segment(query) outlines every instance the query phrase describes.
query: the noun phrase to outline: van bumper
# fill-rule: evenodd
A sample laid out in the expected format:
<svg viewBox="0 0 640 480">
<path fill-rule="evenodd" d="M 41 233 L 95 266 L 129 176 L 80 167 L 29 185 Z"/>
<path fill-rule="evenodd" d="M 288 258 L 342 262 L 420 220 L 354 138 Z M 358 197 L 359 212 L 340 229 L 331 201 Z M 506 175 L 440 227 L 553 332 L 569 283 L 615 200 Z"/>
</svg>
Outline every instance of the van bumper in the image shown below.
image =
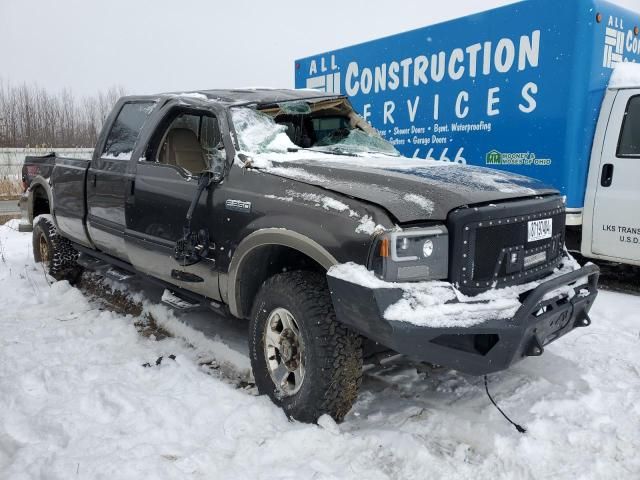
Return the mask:
<svg viewBox="0 0 640 480">
<path fill-rule="evenodd" d="M 591 322 L 588 315 L 597 295 L 599 268 L 593 264 L 549 280 L 518 296 L 521 305 L 512 318 L 491 320 L 469 327 L 436 328 L 419 326 L 406 322 L 385 320 L 384 315 L 385 310 L 400 299 L 403 293 L 401 289 L 369 288 L 330 276 L 327 277 L 337 319 L 359 333 L 397 352 L 419 360 L 448 367 L 467 374 L 482 375 L 504 370 L 526 357 L 542 355 L 546 346 L 574 329 L 589 326 Z M 546 299 L 546 295 L 562 286 L 569 286 L 575 293 L 572 298 L 565 292 Z"/>
</svg>

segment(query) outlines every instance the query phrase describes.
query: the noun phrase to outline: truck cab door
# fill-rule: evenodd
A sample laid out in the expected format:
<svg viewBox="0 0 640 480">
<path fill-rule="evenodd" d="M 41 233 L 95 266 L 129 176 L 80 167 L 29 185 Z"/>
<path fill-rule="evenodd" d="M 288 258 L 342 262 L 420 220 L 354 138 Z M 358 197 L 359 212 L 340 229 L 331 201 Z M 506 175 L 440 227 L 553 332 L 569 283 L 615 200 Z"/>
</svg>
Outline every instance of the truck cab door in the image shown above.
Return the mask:
<svg viewBox="0 0 640 480">
<path fill-rule="evenodd" d="M 598 173 L 594 173 L 590 189 L 596 181 L 592 220 L 591 251 L 594 256 L 614 261 L 618 260 L 633 264 L 640 264 L 640 187 L 640 89 L 624 89 L 617 92 L 611 106 L 611 111 L 602 146 L 602 153 Z"/>
<path fill-rule="evenodd" d="M 98 250 L 128 262 L 129 258 L 124 242 L 125 223 L 125 204 L 135 172 L 130 160 L 141 129 L 156 103 L 145 101 L 131 101 L 122 104 L 106 138 L 98 144 L 87 174 L 87 227 L 91 241 Z"/>
<path fill-rule="evenodd" d="M 184 237 L 187 213 L 193 200 L 197 196 L 200 173 L 226 158 L 217 118 L 208 112 L 178 108 L 167 114 L 150 141 L 143 160 L 137 163 L 133 200 L 127 203 L 127 220 L 126 243 L 132 263 L 137 270 L 187 290 L 219 301 L 218 274 L 215 259 L 215 241 L 218 219 L 215 214 L 213 198 L 217 189 L 213 185 L 202 192 L 196 205 L 191 223 L 192 232 L 202 233 L 211 248 L 197 263 L 181 262 L 176 259 L 176 244 Z"/>
</svg>

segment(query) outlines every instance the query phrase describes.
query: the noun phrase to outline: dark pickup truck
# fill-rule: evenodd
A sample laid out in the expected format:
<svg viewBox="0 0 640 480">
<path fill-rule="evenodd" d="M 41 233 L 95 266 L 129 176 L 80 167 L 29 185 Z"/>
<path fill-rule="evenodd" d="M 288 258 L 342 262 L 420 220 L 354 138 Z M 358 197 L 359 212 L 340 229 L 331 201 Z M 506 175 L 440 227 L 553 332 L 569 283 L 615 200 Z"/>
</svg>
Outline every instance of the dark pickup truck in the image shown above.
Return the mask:
<svg viewBox="0 0 640 480">
<path fill-rule="evenodd" d="M 163 300 L 177 309 L 208 305 L 250 322 L 250 355 L 257 387 L 294 418 L 312 422 L 325 412 L 341 420 L 356 399 L 362 373 L 363 357 L 386 350 L 479 376 L 501 370 L 526 357 L 541 355 L 546 345 L 575 328 L 590 325 L 588 313 L 597 295 L 598 268 L 592 265 L 581 268 L 565 251 L 564 199 L 556 191 L 524 177 L 464 165 L 404 158 L 353 111 L 346 97 L 310 91 L 252 89 L 207 91 L 122 98 L 106 121 L 91 159 L 27 156 L 24 167 L 23 223 L 33 225 L 34 255 L 57 279 L 75 280 L 84 268 L 100 269 L 117 277 L 143 275 L 165 287 Z"/>
</svg>

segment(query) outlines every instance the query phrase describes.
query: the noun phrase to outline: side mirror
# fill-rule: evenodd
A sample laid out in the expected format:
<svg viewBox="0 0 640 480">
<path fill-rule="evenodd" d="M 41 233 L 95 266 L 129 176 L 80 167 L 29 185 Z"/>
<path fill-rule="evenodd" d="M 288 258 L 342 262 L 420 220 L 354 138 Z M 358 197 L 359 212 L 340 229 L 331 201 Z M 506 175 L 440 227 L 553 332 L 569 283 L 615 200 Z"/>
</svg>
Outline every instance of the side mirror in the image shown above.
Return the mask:
<svg viewBox="0 0 640 480">
<path fill-rule="evenodd" d="M 222 180 L 222 172 L 217 169 L 208 169 L 201 172 L 198 177 L 198 190 L 201 191 L 207 188 L 213 184 L 218 183 Z"/>
<path fill-rule="evenodd" d="M 224 165 L 216 165 L 211 169 L 205 172 L 210 178 L 209 185 L 221 183 L 224 178 L 225 174 L 225 170 Z"/>
</svg>

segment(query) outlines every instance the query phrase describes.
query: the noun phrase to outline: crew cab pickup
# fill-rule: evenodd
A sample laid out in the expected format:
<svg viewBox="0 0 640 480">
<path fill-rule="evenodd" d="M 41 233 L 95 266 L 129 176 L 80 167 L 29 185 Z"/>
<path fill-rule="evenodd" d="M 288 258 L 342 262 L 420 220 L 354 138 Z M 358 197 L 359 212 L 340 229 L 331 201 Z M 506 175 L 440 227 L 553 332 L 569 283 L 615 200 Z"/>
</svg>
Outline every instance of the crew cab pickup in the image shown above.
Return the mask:
<svg viewBox="0 0 640 480">
<path fill-rule="evenodd" d="M 207 91 L 121 98 L 104 125 L 91 159 L 27 156 L 24 166 L 24 221 L 33 224 L 34 257 L 46 263 L 53 277 L 73 281 L 84 268 L 98 269 L 125 277 L 136 273 L 165 286 L 164 301 L 177 308 L 204 305 L 227 310 L 233 317 L 250 320 L 249 350 L 257 387 L 295 419 L 313 421 L 326 412 L 340 421 L 355 401 L 362 374 L 363 355 L 386 349 L 477 376 L 501 370 L 528 356 L 541 356 L 546 345 L 576 328 L 590 325 L 589 311 L 597 295 L 598 267 L 580 267 L 565 251 L 565 206 L 558 192 L 526 177 L 478 167 L 404 158 L 355 112 L 345 96 L 311 91 L 252 89 Z"/>
</svg>

